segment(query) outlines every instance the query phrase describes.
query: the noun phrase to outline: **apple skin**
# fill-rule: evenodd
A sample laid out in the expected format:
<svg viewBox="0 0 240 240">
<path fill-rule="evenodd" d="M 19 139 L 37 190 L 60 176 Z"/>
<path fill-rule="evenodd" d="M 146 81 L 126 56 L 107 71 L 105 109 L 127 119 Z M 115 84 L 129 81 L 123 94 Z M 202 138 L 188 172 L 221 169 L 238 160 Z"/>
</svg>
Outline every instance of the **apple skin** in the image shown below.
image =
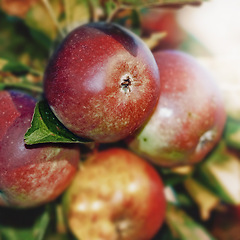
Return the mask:
<svg viewBox="0 0 240 240">
<path fill-rule="evenodd" d="M 182 29 L 177 20 L 176 11 L 177 13 L 176 9 L 151 8 L 144 10 L 140 16 L 141 26 L 143 33 L 143 35 L 150 35 L 157 32 L 162 32 L 166 33 L 166 35 L 159 43 L 154 49 L 155 50 L 174 49 L 178 49 L 185 40 L 186 40 L 187 36 L 186 32 Z"/>
<path fill-rule="evenodd" d="M 34 147 L 25 146 L 24 141 L 24 134 L 30 126 L 33 113 L 36 102 L 32 97 L 20 92 L 15 92 L 1 91 L 0 94 L 0 156 L 0 206 L 4 206 L 20 208 L 34 207 L 53 200 L 61 194 L 70 183 L 73 177 L 77 171 L 80 154 L 78 146 L 46 145 L 42 144 Z"/>
<path fill-rule="evenodd" d="M 154 57 L 143 41 L 131 32 L 115 24 L 99 23 L 91 23 L 81 26 L 70 32 L 58 49 L 51 58 L 45 72 L 44 83 L 45 95 L 51 108 L 56 116 L 70 131 L 79 136 L 99 142 L 114 142 L 124 138 L 141 126 L 149 116 L 156 104 L 159 96 L 160 88 L 159 72 Z"/>
<path fill-rule="evenodd" d="M 65 211 L 65 215 L 70 229 L 78 239 L 105 240 L 115 240 L 119 239 L 126 240 L 150 240 L 157 233 L 164 221 L 166 208 L 166 202 L 163 190 L 164 186 L 160 177 L 154 168 L 146 161 L 127 150 L 119 148 L 111 148 L 93 154 L 83 165 L 78 172 L 70 186 L 64 194 L 63 200 Z"/>
<path fill-rule="evenodd" d="M 220 139 L 224 126 L 226 120 L 226 116 L 220 92 L 210 73 L 204 68 L 191 56 L 185 53 L 175 50 L 155 51 L 154 56 L 161 73 L 161 84 L 162 82 L 161 94 L 156 108 L 148 121 L 141 130 L 126 140 L 129 148 L 136 153 L 145 158 L 161 166 L 168 167 L 172 167 L 180 165 L 191 164 L 201 161 Z"/>
</svg>

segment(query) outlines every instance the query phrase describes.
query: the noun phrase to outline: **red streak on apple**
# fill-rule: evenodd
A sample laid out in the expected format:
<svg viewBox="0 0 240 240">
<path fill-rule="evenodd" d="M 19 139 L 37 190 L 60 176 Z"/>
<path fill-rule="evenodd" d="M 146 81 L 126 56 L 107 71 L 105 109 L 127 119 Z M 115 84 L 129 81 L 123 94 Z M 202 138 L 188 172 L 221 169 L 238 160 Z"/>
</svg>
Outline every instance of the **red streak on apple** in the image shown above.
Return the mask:
<svg viewBox="0 0 240 240">
<path fill-rule="evenodd" d="M 75 146 L 50 145 L 42 144 L 35 146 L 26 146 L 24 143 L 24 134 L 30 126 L 33 113 L 36 102 L 34 99 L 23 93 L 17 92 L 10 92 L 2 91 L 0 94 L 0 99 L 5 99 L 3 104 L 0 105 L 0 116 L 5 112 L 4 116 L 10 116 L 0 119 L 1 124 L 0 132 L 4 134 L 0 140 L 0 205 L 14 207 L 34 207 L 50 201 L 54 199 L 62 193 L 69 184 L 77 170 L 79 159 L 79 149 Z"/>
<path fill-rule="evenodd" d="M 99 142 L 113 142 L 122 139 L 139 128 L 148 117 L 156 105 L 160 90 L 159 72 L 156 63 L 152 54 L 142 40 L 127 30 L 115 24 L 99 23 L 93 23 L 81 26 L 69 34 L 51 58 L 45 73 L 44 82 L 46 97 L 51 108 L 59 120 L 71 131 L 77 135 Z"/>
<path fill-rule="evenodd" d="M 163 190 L 164 186 L 160 177 L 156 171 L 149 163 L 130 152 L 126 150 L 116 148 L 112 148 L 101 152 L 96 153 L 83 164 L 64 196 L 66 215 L 71 230 L 78 239 L 105 240 L 149 240 L 157 233 L 163 222 L 165 215 L 166 204 Z"/>
<path fill-rule="evenodd" d="M 2 185 L 5 185 L 4 193 L 8 198 L 7 202 L 12 204 L 11 205 L 23 207 L 37 206 L 44 203 L 49 202 L 57 198 L 69 184 L 69 181 L 75 173 L 76 171 L 73 166 L 69 164 L 67 159 L 62 158 L 60 162 L 45 162 L 33 164 L 29 164 L 26 166 L 19 167 L 10 171 L 1 174 Z"/>
</svg>

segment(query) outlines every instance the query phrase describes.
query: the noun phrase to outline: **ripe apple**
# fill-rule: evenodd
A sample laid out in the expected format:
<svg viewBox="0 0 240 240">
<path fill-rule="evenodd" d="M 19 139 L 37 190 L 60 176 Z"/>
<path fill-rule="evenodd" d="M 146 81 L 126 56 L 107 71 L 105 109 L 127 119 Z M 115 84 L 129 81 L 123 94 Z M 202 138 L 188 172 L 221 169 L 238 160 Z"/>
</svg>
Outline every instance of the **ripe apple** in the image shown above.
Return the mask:
<svg viewBox="0 0 240 240">
<path fill-rule="evenodd" d="M 150 240 L 157 232 L 164 221 L 166 204 L 163 190 L 164 186 L 160 177 L 153 167 L 146 161 L 127 150 L 119 148 L 111 148 L 96 153 L 86 160 L 76 175 L 70 186 L 64 194 L 64 203 L 66 218 L 71 231 L 78 239 L 105 240 Z"/>
<path fill-rule="evenodd" d="M 117 25 L 108 23 L 96 22 L 98 23 L 91 23 L 81 26 L 70 32 L 50 60 L 45 72 L 44 83 L 45 95 L 51 108 L 56 116 L 70 131 L 79 136 L 93 140 L 97 142 L 114 142 L 122 139 L 140 127 L 149 116 L 156 104 L 159 96 L 160 89 L 159 72 L 154 57 L 143 41 L 131 32 Z"/>
<path fill-rule="evenodd" d="M 211 75 L 207 69 L 203 68 L 193 57 L 177 50 L 166 50 L 153 53 L 161 73 L 161 84 L 162 82 L 161 94 L 157 106 L 149 120 L 140 131 L 133 136 L 127 139 L 128 145 L 131 150 L 161 166 L 171 167 L 172 166 L 194 163 L 201 161 L 220 139 L 224 126 L 226 117 L 220 92 Z"/>
<path fill-rule="evenodd" d="M 79 159 L 79 149 L 75 146 L 45 145 L 39 145 L 35 147 L 24 146 L 24 134 L 30 126 L 35 104 L 35 100 L 24 93 L 16 92 L 0 91 L 0 154 L 0 205 L 12 207 L 33 207 L 51 201 L 60 195 L 70 183 L 77 170 Z"/>
<path fill-rule="evenodd" d="M 150 35 L 150 34 L 158 32 L 162 32 L 166 33 L 166 35 L 159 43 L 154 49 L 159 49 L 157 50 L 164 49 L 176 49 L 180 47 L 180 46 L 187 37 L 186 32 L 182 29 L 177 20 L 177 13 L 176 9 L 171 9 L 153 8 L 149 8 L 142 12 L 141 13 L 140 18 L 141 22 L 141 26 L 144 35 Z"/>
</svg>

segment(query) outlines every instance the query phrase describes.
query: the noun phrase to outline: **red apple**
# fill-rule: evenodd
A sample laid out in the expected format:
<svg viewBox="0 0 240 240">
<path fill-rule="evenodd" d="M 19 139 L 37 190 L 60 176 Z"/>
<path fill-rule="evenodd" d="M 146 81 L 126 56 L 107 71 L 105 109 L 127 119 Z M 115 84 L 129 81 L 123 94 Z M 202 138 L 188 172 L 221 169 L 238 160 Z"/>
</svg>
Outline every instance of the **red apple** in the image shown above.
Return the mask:
<svg viewBox="0 0 240 240">
<path fill-rule="evenodd" d="M 171 9 L 153 8 L 149 8 L 142 12 L 140 16 L 142 30 L 144 35 L 150 35 L 150 34 L 158 32 L 162 32 L 166 33 L 166 35 L 159 43 L 156 47 L 155 49 L 175 49 L 179 48 L 186 38 L 187 37 L 185 31 L 182 29 L 177 20 L 176 13 L 177 13 L 176 9 Z"/>
<path fill-rule="evenodd" d="M 59 120 L 71 131 L 77 135 L 86 138 L 99 142 L 113 142 L 122 139 L 139 128 L 148 117 L 157 103 L 160 89 L 159 72 L 155 61 L 153 55 L 141 39 L 129 31 L 117 25 L 99 22 L 97 23 L 90 23 L 79 27 L 71 32 L 66 38 L 55 53 L 50 60 L 45 73 L 44 82 L 45 94 L 51 108 Z"/>
<path fill-rule="evenodd" d="M 118 148 L 111 148 L 94 154 L 84 162 L 64 196 L 64 204 L 66 212 L 66 216 L 70 229 L 78 239 L 105 240 L 150 240 L 157 232 L 161 226 L 164 220 L 166 204 L 163 190 L 164 186 L 160 177 L 153 167 L 149 163 L 130 152 L 126 150 Z"/>
<path fill-rule="evenodd" d="M 220 139 L 223 130 L 226 117 L 220 92 L 210 73 L 204 68 L 191 56 L 176 50 L 159 51 L 154 53 L 161 75 L 162 88 L 160 97 L 156 108 L 152 116 L 143 128 L 134 136 L 127 140 L 130 149 L 142 156 L 161 166 L 168 166 L 168 167 L 185 164 L 195 163 L 201 161 Z"/>
<path fill-rule="evenodd" d="M 18 92 L 14 92 L 0 91 L 0 154 L 0 205 L 14 207 L 33 207 L 51 201 L 60 195 L 70 183 L 77 170 L 79 159 L 79 149 L 75 147 L 52 145 L 39 145 L 35 147 L 29 147 L 24 145 L 24 134 L 30 126 L 36 101 L 28 95 Z"/>
</svg>

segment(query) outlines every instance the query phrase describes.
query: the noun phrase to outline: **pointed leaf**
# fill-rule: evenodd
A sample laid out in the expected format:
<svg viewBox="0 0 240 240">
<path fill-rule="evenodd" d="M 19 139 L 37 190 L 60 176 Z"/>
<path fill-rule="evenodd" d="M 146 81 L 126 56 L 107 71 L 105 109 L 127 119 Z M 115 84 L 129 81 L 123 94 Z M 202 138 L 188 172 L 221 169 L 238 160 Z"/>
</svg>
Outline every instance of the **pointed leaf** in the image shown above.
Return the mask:
<svg viewBox="0 0 240 240">
<path fill-rule="evenodd" d="M 33 234 L 35 238 L 35 240 L 43 240 L 48 226 L 50 222 L 50 216 L 48 211 L 45 211 L 37 220 L 35 224 L 34 225 L 33 230 Z"/>
<path fill-rule="evenodd" d="M 36 106 L 34 114 L 31 127 L 30 127 L 25 135 L 25 143 L 31 145 L 33 144 L 44 143 L 88 143 L 92 141 L 78 137 L 65 128 L 62 124 L 55 116 L 51 110 L 47 102 L 45 101 L 39 101 Z"/>
</svg>

